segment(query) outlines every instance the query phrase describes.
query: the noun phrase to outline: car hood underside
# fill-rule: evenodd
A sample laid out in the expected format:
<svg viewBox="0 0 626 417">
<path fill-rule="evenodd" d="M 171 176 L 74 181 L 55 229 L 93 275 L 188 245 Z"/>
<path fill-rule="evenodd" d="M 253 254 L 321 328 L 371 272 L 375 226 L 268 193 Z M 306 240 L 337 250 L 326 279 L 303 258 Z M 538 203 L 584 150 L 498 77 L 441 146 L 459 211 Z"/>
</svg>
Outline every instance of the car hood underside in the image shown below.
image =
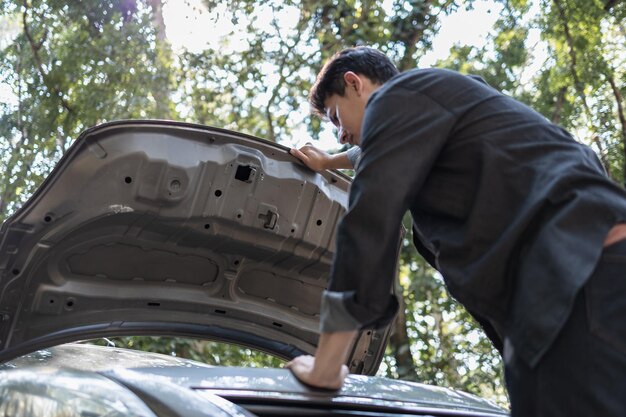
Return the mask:
<svg viewBox="0 0 626 417">
<path fill-rule="evenodd" d="M 325 289 L 335 248 L 335 230 L 348 202 L 349 178 L 337 172 L 314 173 L 295 160 L 285 147 L 237 133 L 197 125 L 160 121 L 126 121 L 106 124 L 87 130 L 78 138 L 33 197 L 2 226 L 0 240 L 0 360 L 4 361 L 40 348 L 85 338 L 128 335 L 161 335 L 199 337 L 250 346 L 287 359 L 303 353 L 313 353 L 317 344 L 321 293 Z M 354 345 L 350 360 L 351 372 L 370 374 L 377 370 L 388 335 L 388 329 L 363 332 Z"/>
</svg>

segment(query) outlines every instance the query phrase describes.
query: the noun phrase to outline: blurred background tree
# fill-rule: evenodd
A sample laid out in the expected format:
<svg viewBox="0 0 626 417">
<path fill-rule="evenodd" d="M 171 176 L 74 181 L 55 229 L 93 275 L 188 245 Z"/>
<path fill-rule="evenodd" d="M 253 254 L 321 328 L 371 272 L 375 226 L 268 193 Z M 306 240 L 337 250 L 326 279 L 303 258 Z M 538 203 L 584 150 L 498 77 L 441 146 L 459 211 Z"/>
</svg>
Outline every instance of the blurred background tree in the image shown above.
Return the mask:
<svg viewBox="0 0 626 417">
<path fill-rule="evenodd" d="M 374 1 L 294 0 L 257 2 L 250 0 L 200 0 L 192 10 L 214 26 L 214 36 L 200 49 L 173 48 L 169 40 L 165 6 L 190 8 L 191 0 L 120 0 L 65 2 L 54 0 L 0 0 L 0 98 L 0 159 L 0 221 L 8 217 L 25 202 L 83 129 L 106 121 L 131 118 L 165 118 L 219 126 L 247 133 L 288 145 L 303 137 L 316 139 L 332 133 L 319 119 L 309 117 L 306 96 L 318 70 L 333 53 L 346 46 L 369 45 L 385 51 L 403 71 L 420 65 L 449 16 L 484 3 L 498 16 L 483 45 L 466 45 L 462 26 L 458 28 L 458 41 L 436 65 L 482 76 L 494 87 L 534 107 L 547 118 L 571 131 L 577 139 L 596 149 L 611 178 L 624 184 L 626 129 L 625 3 L 613 0 L 398 0 Z M 379 374 L 464 389 L 506 404 L 500 357 L 468 313 L 447 294 L 439 275 L 415 254 L 408 235 L 403 245 L 398 286 L 402 307 Z M 210 342 L 153 338 L 118 338 L 117 345 L 140 348 L 226 365 L 277 366 L 278 360 L 240 348 Z"/>
</svg>

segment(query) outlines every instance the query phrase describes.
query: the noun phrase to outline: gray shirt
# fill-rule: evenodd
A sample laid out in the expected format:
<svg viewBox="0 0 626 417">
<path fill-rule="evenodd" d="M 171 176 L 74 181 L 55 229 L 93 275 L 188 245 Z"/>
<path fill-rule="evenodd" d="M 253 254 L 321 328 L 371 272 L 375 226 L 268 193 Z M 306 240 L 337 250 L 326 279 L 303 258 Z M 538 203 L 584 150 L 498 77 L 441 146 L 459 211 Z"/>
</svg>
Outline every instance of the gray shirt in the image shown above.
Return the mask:
<svg viewBox="0 0 626 417">
<path fill-rule="evenodd" d="M 354 168 L 356 168 L 360 159 L 362 153 L 360 147 L 356 146 L 354 146 L 347 150 L 346 154 L 349 160 L 353 167 Z"/>
<path fill-rule="evenodd" d="M 411 211 L 419 250 L 442 274 L 450 292 L 473 313 L 497 329 L 499 338 L 506 339 L 531 366 L 537 362 L 555 337 L 568 315 L 575 295 L 591 274 L 602 250 L 603 241 L 612 225 L 626 220 L 626 192 L 607 178 L 594 152 L 576 141 L 565 131 L 526 106 L 500 93 L 480 80 L 447 70 L 426 69 L 409 71 L 395 77 L 374 93 L 367 104 L 362 133 L 362 156 L 351 188 L 349 207 L 338 229 L 337 248 L 328 288 L 322 299 L 321 331 L 327 332 L 386 326 L 397 312 L 397 301 L 389 294 L 396 268 L 400 221 L 407 210 Z"/>
</svg>

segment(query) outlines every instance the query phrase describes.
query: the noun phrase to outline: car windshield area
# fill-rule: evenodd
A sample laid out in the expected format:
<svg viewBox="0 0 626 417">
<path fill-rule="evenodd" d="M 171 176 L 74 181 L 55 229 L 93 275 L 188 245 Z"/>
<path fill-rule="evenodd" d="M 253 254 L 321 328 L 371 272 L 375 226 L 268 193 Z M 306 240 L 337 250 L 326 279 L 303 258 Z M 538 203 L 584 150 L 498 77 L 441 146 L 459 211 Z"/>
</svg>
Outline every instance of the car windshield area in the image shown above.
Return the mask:
<svg viewBox="0 0 626 417">
<path fill-rule="evenodd" d="M 285 360 L 250 347 L 223 342 L 190 338 L 154 336 L 131 336 L 127 337 L 118 337 L 94 339 L 84 342 L 90 344 L 162 354 L 177 358 L 193 360 L 209 365 L 220 366 L 269 367 L 275 368 L 280 367 L 284 364 Z"/>
</svg>

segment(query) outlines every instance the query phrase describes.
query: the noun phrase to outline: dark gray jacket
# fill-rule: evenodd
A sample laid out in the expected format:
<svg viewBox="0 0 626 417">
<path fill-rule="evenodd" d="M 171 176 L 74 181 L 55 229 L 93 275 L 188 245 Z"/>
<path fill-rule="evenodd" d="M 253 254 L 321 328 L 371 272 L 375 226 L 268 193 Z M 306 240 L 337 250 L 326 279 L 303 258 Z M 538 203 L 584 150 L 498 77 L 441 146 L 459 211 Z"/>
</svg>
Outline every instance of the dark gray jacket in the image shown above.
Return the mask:
<svg viewBox="0 0 626 417">
<path fill-rule="evenodd" d="M 575 295 L 591 274 L 600 255 L 604 238 L 613 224 L 626 221 L 626 192 L 607 178 L 594 152 L 576 141 L 565 131 L 526 106 L 504 95 L 477 79 L 440 69 L 407 71 L 389 81 L 371 97 L 366 108 L 362 132 L 362 155 L 351 190 L 349 209 L 339 226 L 336 255 L 328 290 L 323 296 L 321 330 L 326 332 L 378 327 L 392 321 L 397 309 L 397 301 L 389 295 L 397 263 L 398 231 L 403 214 L 409 209 L 414 220 L 418 249 L 442 274 L 451 293 L 473 313 L 497 330 L 531 366 L 539 360 L 568 316 Z"/>
</svg>

